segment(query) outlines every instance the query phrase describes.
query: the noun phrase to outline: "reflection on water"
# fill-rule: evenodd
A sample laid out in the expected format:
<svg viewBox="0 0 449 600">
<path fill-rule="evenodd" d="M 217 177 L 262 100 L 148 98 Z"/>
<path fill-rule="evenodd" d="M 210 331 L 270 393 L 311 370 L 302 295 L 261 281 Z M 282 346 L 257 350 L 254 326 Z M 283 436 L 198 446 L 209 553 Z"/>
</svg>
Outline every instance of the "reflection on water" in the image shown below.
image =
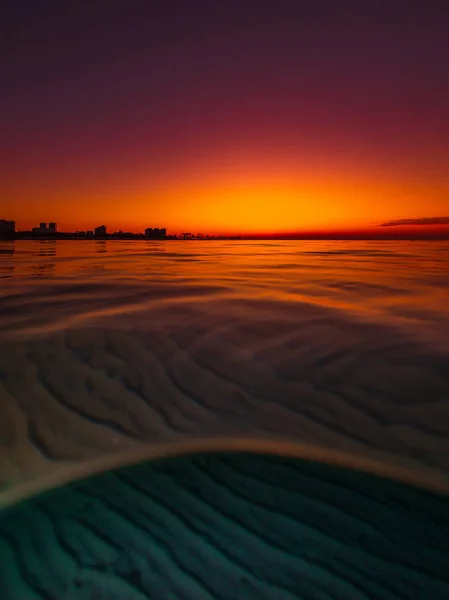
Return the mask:
<svg viewBox="0 0 449 600">
<path fill-rule="evenodd" d="M 107 241 L 105 240 L 96 240 L 94 241 L 95 245 L 95 252 L 100 253 L 106 253 L 107 251 Z"/>
<path fill-rule="evenodd" d="M 56 241 L 38 241 L 39 247 L 38 256 L 41 258 L 36 262 L 35 269 L 35 275 L 39 277 L 48 277 L 53 276 L 55 269 L 55 263 L 52 258 L 56 257 L 56 248 L 57 246 Z"/>
<path fill-rule="evenodd" d="M 132 452 L 142 444 L 201 436 L 249 436 L 285 438 L 313 447 L 405 467 L 431 472 L 449 483 L 449 244 L 412 242 L 286 242 L 19 241 L 0 243 L 0 438 L 3 447 L 0 480 L 5 486 L 49 475 L 59 468 L 118 452 Z"/>
<path fill-rule="evenodd" d="M 107 312 L 113 304 L 119 313 L 146 307 L 156 289 L 158 299 L 179 302 L 184 296 L 204 301 L 224 299 L 273 301 L 290 306 L 294 303 L 305 303 L 317 306 L 334 308 L 375 321 L 394 321 L 410 328 L 426 326 L 437 332 L 440 326 L 447 327 L 449 310 L 449 244 L 409 242 L 238 242 L 127 242 L 98 240 L 94 241 L 72 241 L 0 242 L 1 273 L 10 275 L 14 270 L 14 279 L 2 285 L 0 293 L 8 305 L 8 297 L 23 294 L 24 301 L 29 293 L 29 285 L 39 286 L 32 291 L 37 305 L 40 297 L 47 298 L 49 289 L 53 298 L 66 307 L 69 312 L 82 318 L 91 299 L 94 303 L 102 296 Z M 44 326 L 49 316 L 44 309 L 39 315 Z M 58 320 L 58 313 L 51 310 L 51 324 Z M 2 319 L 1 326 L 3 330 L 9 329 L 8 319 Z M 13 327 L 16 332 L 20 324 L 14 319 Z M 34 281 L 35 276 L 42 278 L 41 283 Z M 35 317 L 37 306 L 31 307 Z M 136 302 L 129 303 L 134 295 Z M 75 297 L 83 303 L 73 301 Z"/>
<path fill-rule="evenodd" d="M 13 277 L 14 271 L 14 264 L 12 261 L 6 260 L 6 257 L 9 257 L 15 253 L 15 247 L 13 243 L 6 243 L 2 244 L 0 241 L 0 279 L 10 278 Z"/>
</svg>

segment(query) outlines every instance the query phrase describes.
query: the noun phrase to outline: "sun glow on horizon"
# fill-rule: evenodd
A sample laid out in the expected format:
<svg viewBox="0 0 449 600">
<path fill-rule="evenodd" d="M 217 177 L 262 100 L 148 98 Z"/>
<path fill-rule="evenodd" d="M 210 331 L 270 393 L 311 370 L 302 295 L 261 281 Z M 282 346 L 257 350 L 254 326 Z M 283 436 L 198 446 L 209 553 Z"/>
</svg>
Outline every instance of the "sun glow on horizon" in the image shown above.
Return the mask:
<svg viewBox="0 0 449 600">
<path fill-rule="evenodd" d="M 330 161 L 301 164 L 286 160 L 283 166 L 279 158 L 271 162 L 266 158 L 262 161 L 241 161 L 231 166 L 227 161 L 219 168 L 206 161 L 181 169 L 173 169 L 158 176 L 151 175 L 119 180 L 112 178 L 101 185 L 97 179 L 81 182 L 72 187 L 69 180 L 60 181 L 58 187 L 31 181 L 10 192 L 18 199 L 9 217 L 15 219 L 19 228 L 24 229 L 34 226 L 41 221 L 56 221 L 63 230 L 91 229 L 103 223 L 111 230 L 142 231 L 147 227 L 166 227 L 168 231 L 175 233 L 186 231 L 207 233 L 250 234 L 352 230 L 372 228 L 388 220 L 400 218 L 419 218 L 444 214 L 445 201 L 449 195 L 449 186 L 435 182 L 432 187 L 426 179 L 393 177 L 376 169 L 344 168 L 339 164 L 330 169 Z"/>
</svg>

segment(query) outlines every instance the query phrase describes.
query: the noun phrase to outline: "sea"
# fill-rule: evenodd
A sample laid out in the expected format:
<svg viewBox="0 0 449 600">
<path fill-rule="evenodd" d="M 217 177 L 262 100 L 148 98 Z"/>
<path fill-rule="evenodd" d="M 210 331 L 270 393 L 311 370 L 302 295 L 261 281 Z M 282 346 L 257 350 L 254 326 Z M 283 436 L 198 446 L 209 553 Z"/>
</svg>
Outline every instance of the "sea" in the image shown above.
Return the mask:
<svg viewBox="0 0 449 600">
<path fill-rule="evenodd" d="M 449 243 L 364 241 L 60 241 L 0 241 L 0 430 L 3 449 L 0 482 L 5 485 L 44 473 L 59 461 L 72 462 L 128 449 L 137 444 L 189 436 L 275 436 L 317 447 L 371 457 L 383 455 L 449 473 Z M 11 431 L 19 429 L 23 432 L 16 438 Z"/>
<path fill-rule="evenodd" d="M 449 491 L 449 242 L 395 241 L 241 241 L 45 240 L 0 242 L 0 559 L 8 568 L 0 578 L 0 591 L 5 600 L 45 598 L 354 598 L 449 598 L 449 500 L 444 499 Z M 176 456 L 181 462 L 159 464 L 156 459 Z M 25 501 L 22 513 L 7 512 Z M 44 496 L 57 487 L 61 496 Z M 29 498 L 41 498 L 30 509 Z M 36 555 L 40 543 L 46 551 Z"/>
</svg>

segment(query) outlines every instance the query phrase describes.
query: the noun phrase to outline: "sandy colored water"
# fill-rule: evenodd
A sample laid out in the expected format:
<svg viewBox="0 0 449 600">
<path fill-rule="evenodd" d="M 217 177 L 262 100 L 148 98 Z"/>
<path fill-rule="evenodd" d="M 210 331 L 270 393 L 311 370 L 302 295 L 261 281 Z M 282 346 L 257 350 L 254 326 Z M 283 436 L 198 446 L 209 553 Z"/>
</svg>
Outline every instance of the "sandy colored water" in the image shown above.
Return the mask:
<svg viewBox="0 0 449 600">
<path fill-rule="evenodd" d="M 447 568 L 449 553 L 449 252 L 448 244 L 336 242 L 185 242 L 0 242 L 0 596 L 6 600 L 196 598 L 442 599 L 449 595 Z"/>
<path fill-rule="evenodd" d="M 0 248 L 0 481 L 4 493 L 54 476 L 118 454 L 146 453 L 146 444 L 194 443 L 196 439 L 234 438 L 279 439 L 318 449 L 332 459 L 332 453 L 416 474 L 447 487 L 449 464 L 449 252 L 448 244 L 363 242 L 42 242 L 2 242 Z"/>
</svg>

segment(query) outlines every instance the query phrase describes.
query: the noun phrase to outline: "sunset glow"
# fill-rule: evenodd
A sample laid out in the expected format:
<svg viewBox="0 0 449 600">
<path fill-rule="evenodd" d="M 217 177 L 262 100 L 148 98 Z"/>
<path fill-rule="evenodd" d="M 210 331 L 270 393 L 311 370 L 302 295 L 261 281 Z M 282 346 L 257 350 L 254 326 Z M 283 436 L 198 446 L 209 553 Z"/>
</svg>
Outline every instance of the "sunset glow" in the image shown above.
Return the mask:
<svg viewBox="0 0 449 600">
<path fill-rule="evenodd" d="M 439 13 L 412 7 L 406 17 L 356 5 L 353 25 L 328 2 L 325 20 L 318 9 L 308 8 L 299 23 L 297 3 L 287 2 L 283 11 L 265 8 L 238 14 L 230 10 L 215 14 L 204 5 L 194 21 L 182 2 L 173 12 L 161 9 L 153 16 L 143 3 L 134 15 L 115 4 L 105 22 L 100 6 L 72 14 L 55 7 L 47 20 L 31 10 L 25 18 L 11 8 L 10 23 L 20 22 L 24 32 L 20 41 L 4 33 L 10 49 L 7 67 L 10 84 L 0 100 L 0 107 L 5 126 L 0 154 L 1 218 L 15 219 L 18 229 L 27 229 L 42 221 L 56 221 L 61 230 L 91 229 L 104 221 L 110 230 L 142 231 L 146 226 L 165 227 L 171 232 L 189 231 L 213 233 L 267 234 L 322 231 L 371 230 L 387 220 L 444 216 L 449 213 L 449 137 L 445 118 L 449 97 L 442 48 L 447 41 Z M 83 46 L 79 41 L 79 27 L 83 32 Z M 60 49 L 62 31 L 65 48 Z M 121 39 L 114 34 L 120 26 Z"/>
</svg>

